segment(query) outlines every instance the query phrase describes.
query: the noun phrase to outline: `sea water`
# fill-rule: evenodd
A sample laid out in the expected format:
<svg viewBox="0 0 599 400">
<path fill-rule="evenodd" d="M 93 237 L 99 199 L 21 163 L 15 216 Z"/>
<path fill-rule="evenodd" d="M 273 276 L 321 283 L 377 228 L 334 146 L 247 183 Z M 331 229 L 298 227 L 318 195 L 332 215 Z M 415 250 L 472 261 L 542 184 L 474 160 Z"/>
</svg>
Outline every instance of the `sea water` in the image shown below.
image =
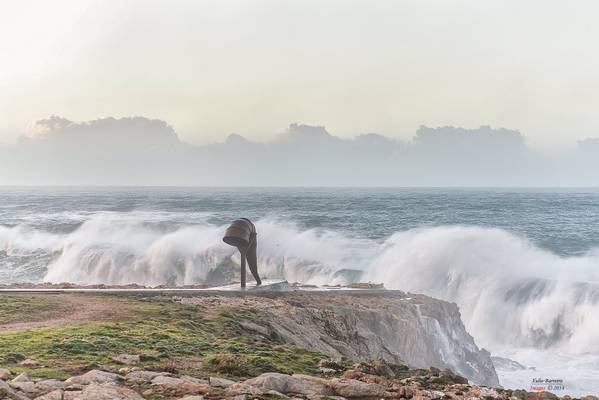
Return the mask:
<svg viewBox="0 0 599 400">
<path fill-rule="evenodd" d="M 519 189 L 275 188 L 0 188 L 0 283 L 51 281 L 56 282 L 163 285 L 178 285 L 205 282 L 210 271 L 227 261 L 239 262 L 236 252 L 220 240 L 227 224 L 239 217 L 248 217 L 257 224 L 260 271 L 264 276 L 312 284 L 342 284 L 358 280 L 384 283 L 387 288 L 422 293 L 458 303 L 465 324 L 479 346 L 488 349 L 493 355 L 507 357 L 521 363 L 525 368 L 501 367 L 498 371 L 503 386 L 528 389 L 548 379 L 557 394 L 599 393 L 599 189 Z"/>
</svg>

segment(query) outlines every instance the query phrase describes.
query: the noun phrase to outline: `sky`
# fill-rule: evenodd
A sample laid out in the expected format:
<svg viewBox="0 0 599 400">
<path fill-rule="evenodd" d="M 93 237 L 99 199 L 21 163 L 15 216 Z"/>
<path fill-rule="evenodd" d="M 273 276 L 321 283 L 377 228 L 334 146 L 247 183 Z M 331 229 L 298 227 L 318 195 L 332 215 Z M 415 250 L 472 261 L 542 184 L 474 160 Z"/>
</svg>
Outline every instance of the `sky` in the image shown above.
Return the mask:
<svg viewBox="0 0 599 400">
<path fill-rule="evenodd" d="M 374 131 L 394 139 L 411 140 L 420 125 L 474 128 L 484 125 L 520 130 L 531 147 L 555 152 L 574 148 L 578 140 L 599 136 L 599 54 L 596 50 L 598 3 L 590 1 L 363 1 L 333 0 L 177 1 L 2 0 L 0 15 L 0 143 L 14 144 L 20 135 L 29 134 L 36 121 L 55 114 L 73 121 L 140 116 L 167 121 L 185 142 L 199 145 L 222 141 L 232 132 L 253 140 L 270 141 L 294 122 L 324 126 L 337 137 L 348 138 Z"/>
</svg>

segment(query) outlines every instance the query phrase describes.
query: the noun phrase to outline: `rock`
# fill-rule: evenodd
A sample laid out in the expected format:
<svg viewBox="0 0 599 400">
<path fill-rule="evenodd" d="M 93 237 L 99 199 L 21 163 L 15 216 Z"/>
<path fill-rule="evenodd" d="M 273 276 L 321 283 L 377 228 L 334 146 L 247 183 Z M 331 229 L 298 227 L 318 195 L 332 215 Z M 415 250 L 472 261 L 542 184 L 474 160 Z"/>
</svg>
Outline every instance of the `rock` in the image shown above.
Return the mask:
<svg viewBox="0 0 599 400">
<path fill-rule="evenodd" d="M 319 368 L 330 369 L 337 371 L 341 371 L 345 369 L 343 366 L 336 361 L 328 359 L 321 359 L 318 364 Z"/>
<path fill-rule="evenodd" d="M 589 395 L 588 396 L 584 396 L 579 400 L 599 400 L 599 398 L 597 396 Z"/>
<path fill-rule="evenodd" d="M 110 384 L 102 384 L 102 385 L 91 383 L 83 390 L 80 396 L 80 400 L 144 400 L 137 392 L 127 388 Z"/>
<path fill-rule="evenodd" d="M 78 384 L 74 383 L 67 386 L 65 380 L 65 383 L 64 390 L 69 391 L 82 391 L 85 386 L 86 385 L 80 384 Z"/>
<path fill-rule="evenodd" d="M 291 398 L 279 392 L 272 390 L 269 391 L 268 391 L 264 394 L 270 399 L 279 399 L 284 400 L 289 399 Z"/>
<path fill-rule="evenodd" d="M 250 395 L 255 396 L 264 395 L 265 391 L 255 386 L 254 386 L 241 382 L 232 385 L 228 387 L 225 391 L 225 395 L 228 397 Z"/>
<path fill-rule="evenodd" d="M 26 396 L 20 393 L 14 389 L 7 383 L 1 380 L 0 381 L 0 399 L 21 400 L 30 400 Z"/>
<path fill-rule="evenodd" d="M 434 400 L 440 399 L 444 397 L 445 395 L 445 393 L 441 391 L 435 390 L 430 390 L 432 391 L 428 391 L 428 397 Z"/>
<path fill-rule="evenodd" d="M 176 385 L 182 382 L 182 380 L 181 379 L 170 376 L 158 375 L 151 380 L 152 385 Z"/>
<path fill-rule="evenodd" d="M 166 376 L 156 376 L 151 382 L 154 391 L 158 391 L 165 395 L 171 396 L 197 395 L 200 394 L 209 394 L 213 392 L 213 389 L 208 384 L 202 383 L 198 383 L 183 379 Z"/>
<path fill-rule="evenodd" d="M 160 372 L 140 370 L 141 371 L 134 371 L 129 373 L 124 377 L 127 382 L 139 383 L 137 384 L 144 383 L 149 383 L 155 378 L 159 376 L 168 376 L 171 374 L 164 372 Z"/>
<path fill-rule="evenodd" d="M 273 390 L 285 394 L 290 393 L 294 393 L 306 395 L 331 395 L 335 394 L 331 387 L 326 384 L 327 381 L 321 378 L 309 377 L 310 379 L 303 375 L 296 375 L 292 376 L 279 373 L 265 373 L 255 378 L 247 380 L 244 383 L 261 389 L 265 391 Z"/>
<path fill-rule="evenodd" d="M 39 367 L 40 363 L 32 359 L 25 359 L 18 364 L 24 367 L 31 368 Z"/>
<path fill-rule="evenodd" d="M 534 392 L 530 393 L 530 391 L 527 395 L 526 398 L 532 400 L 557 400 L 558 396 L 550 392 L 542 391 L 538 391 L 540 392 Z"/>
<path fill-rule="evenodd" d="M 336 370 L 331 368 L 323 367 L 319 367 L 319 369 L 321 373 L 326 375 L 327 374 L 333 374 L 339 371 Z"/>
<path fill-rule="evenodd" d="M 131 372 L 131 368 L 125 367 L 121 368 L 119 368 L 118 371 L 119 374 L 124 375 L 129 374 L 127 373 Z"/>
<path fill-rule="evenodd" d="M 357 361 L 371 361 L 373 354 L 391 364 L 406 364 L 422 368 L 433 366 L 452 369 L 473 382 L 490 386 L 499 385 L 499 381 L 489 353 L 479 348 L 464 327 L 458 307 L 454 304 L 421 295 L 405 296 L 392 291 L 376 296 L 353 296 L 346 294 L 330 294 L 319 296 L 290 295 L 284 299 L 269 300 L 264 298 L 257 307 L 268 321 L 272 331 L 286 342 L 302 347 L 318 350 L 332 358 L 348 357 Z M 325 368 L 336 369 L 330 366 L 320 365 Z M 401 332 L 401 339 L 396 335 Z"/>
<path fill-rule="evenodd" d="M 489 397 L 495 399 L 501 396 L 500 395 L 495 389 L 492 388 L 482 387 L 480 389 L 480 396 L 483 397 Z"/>
<path fill-rule="evenodd" d="M 120 355 L 113 357 L 112 360 L 118 363 L 124 364 L 127 365 L 136 365 L 140 363 L 140 355 L 120 354 Z"/>
<path fill-rule="evenodd" d="M 372 366 L 374 374 L 382 376 L 391 379 L 395 377 L 395 373 L 394 372 L 386 361 L 382 359 L 378 360 L 376 360 L 372 362 Z"/>
<path fill-rule="evenodd" d="M 210 381 L 206 380 L 197 378 L 185 375 L 183 376 L 181 376 L 180 379 L 191 382 L 199 384 L 208 385 Z"/>
<path fill-rule="evenodd" d="M 108 383 L 116 383 L 123 380 L 123 376 L 114 373 L 98 370 L 92 370 L 82 375 L 76 376 L 67 379 L 64 383 L 64 387 L 70 387 L 76 385 L 103 384 Z"/>
<path fill-rule="evenodd" d="M 232 400 L 248 400 L 248 395 L 244 394 L 240 395 L 236 395 L 232 397 L 227 397 L 227 399 Z M 296 400 L 295 398 L 294 400 Z"/>
<path fill-rule="evenodd" d="M 209 382 L 210 386 L 221 388 L 227 388 L 232 385 L 236 383 L 237 382 L 228 379 L 216 377 L 209 377 Z"/>
<path fill-rule="evenodd" d="M 258 333 L 268 337 L 271 333 L 270 329 L 267 327 L 261 326 L 250 321 L 244 320 L 240 321 L 239 322 L 239 323 L 244 329 Z"/>
<path fill-rule="evenodd" d="M 63 400 L 63 391 L 61 390 L 55 390 L 35 398 L 35 400 Z"/>
<path fill-rule="evenodd" d="M 0 368 L 0 380 L 8 380 L 12 375 L 11 371 L 7 370 L 9 369 Z"/>
<path fill-rule="evenodd" d="M 400 397 L 408 399 L 411 399 L 414 395 L 414 391 L 408 386 L 403 386 L 399 387 L 397 392 L 399 396 Z"/>
<path fill-rule="evenodd" d="M 30 380 L 27 374 L 25 373 L 21 373 L 11 381 L 12 383 L 23 382 L 29 382 Z"/>
<path fill-rule="evenodd" d="M 335 378 L 328 382 L 334 389 L 336 394 L 348 398 L 364 398 L 373 397 L 380 398 L 386 396 L 385 388 L 381 385 L 373 383 L 366 383 L 356 380 L 340 378 Z"/>
<path fill-rule="evenodd" d="M 17 389 L 25 393 L 30 394 L 35 394 L 37 391 L 35 385 L 35 383 L 31 381 L 21 382 L 12 382 L 13 381 L 9 382 L 9 384 L 12 388 Z"/>
<path fill-rule="evenodd" d="M 65 390 L 63 393 L 63 400 L 80 400 L 81 398 L 82 391 L 80 390 Z"/>
<path fill-rule="evenodd" d="M 189 395 L 184 397 L 183 397 L 178 400 L 204 400 L 204 396 L 196 395 Z"/>
<path fill-rule="evenodd" d="M 342 378 L 358 380 L 367 383 L 387 384 L 387 378 L 382 376 L 369 374 L 355 370 L 347 370 L 342 374 Z"/>
<path fill-rule="evenodd" d="M 322 385 L 329 386 L 329 381 L 326 379 L 314 376 L 302 374 L 292 374 L 293 377 L 298 379 L 307 381 Z"/>
<path fill-rule="evenodd" d="M 36 382 L 35 387 L 38 393 L 46 393 L 57 390 L 58 389 L 62 389 L 64 386 L 64 382 L 61 381 L 56 379 L 47 379 Z"/>
</svg>

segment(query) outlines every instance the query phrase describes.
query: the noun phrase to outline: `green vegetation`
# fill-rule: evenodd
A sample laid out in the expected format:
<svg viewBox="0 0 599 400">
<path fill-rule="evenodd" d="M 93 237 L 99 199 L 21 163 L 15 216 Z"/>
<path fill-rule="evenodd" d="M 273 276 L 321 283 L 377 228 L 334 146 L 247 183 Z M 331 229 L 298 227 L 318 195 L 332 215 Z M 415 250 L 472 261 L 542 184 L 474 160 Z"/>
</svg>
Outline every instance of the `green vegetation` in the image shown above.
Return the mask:
<svg viewBox="0 0 599 400">
<path fill-rule="evenodd" d="M 36 321 L 42 319 L 47 318 L 49 314 L 64 312 L 68 307 L 56 299 L 51 296 L 45 296 L 44 301 L 40 301 L 39 296 L 31 295 L 0 295 L 0 324 L 4 324 L 18 321 Z"/>
<path fill-rule="evenodd" d="M 0 367 L 8 368 L 15 372 L 27 372 L 32 376 L 62 377 L 100 366 L 115 368 L 122 367 L 112 360 L 114 356 L 124 353 L 141 355 L 141 366 L 150 369 L 164 370 L 202 376 L 212 373 L 228 376 L 248 377 L 271 371 L 319 374 L 318 361 L 326 356 L 318 352 L 311 351 L 283 343 L 277 336 L 243 328 L 241 321 L 258 324 L 261 318 L 255 310 L 236 310 L 219 307 L 215 309 L 201 306 L 190 306 L 163 299 L 145 299 L 130 297 L 127 302 L 135 305 L 124 315 L 104 321 L 87 321 L 65 326 L 36 328 L 0 333 Z M 2 307 L 14 310 L 13 305 L 18 305 L 20 311 L 44 306 L 46 299 L 41 297 L 1 296 Z M 45 367 L 30 369 L 19 367 L 18 362 L 25 357 L 35 359 Z"/>
</svg>

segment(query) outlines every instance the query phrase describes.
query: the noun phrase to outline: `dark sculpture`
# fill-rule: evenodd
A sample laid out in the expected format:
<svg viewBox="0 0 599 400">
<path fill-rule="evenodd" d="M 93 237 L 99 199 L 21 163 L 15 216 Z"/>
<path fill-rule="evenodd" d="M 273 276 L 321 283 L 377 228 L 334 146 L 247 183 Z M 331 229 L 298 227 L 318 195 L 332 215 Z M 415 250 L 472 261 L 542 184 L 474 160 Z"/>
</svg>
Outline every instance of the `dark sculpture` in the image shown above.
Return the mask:
<svg viewBox="0 0 599 400">
<path fill-rule="evenodd" d="M 234 221 L 227 229 L 223 241 L 229 245 L 237 247 L 241 255 L 241 287 L 246 288 L 246 259 L 252 274 L 256 281 L 257 285 L 261 285 L 261 280 L 258 274 L 257 265 L 257 236 L 254 224 L 248 218 L 242 218 Z"/>
</svg>

